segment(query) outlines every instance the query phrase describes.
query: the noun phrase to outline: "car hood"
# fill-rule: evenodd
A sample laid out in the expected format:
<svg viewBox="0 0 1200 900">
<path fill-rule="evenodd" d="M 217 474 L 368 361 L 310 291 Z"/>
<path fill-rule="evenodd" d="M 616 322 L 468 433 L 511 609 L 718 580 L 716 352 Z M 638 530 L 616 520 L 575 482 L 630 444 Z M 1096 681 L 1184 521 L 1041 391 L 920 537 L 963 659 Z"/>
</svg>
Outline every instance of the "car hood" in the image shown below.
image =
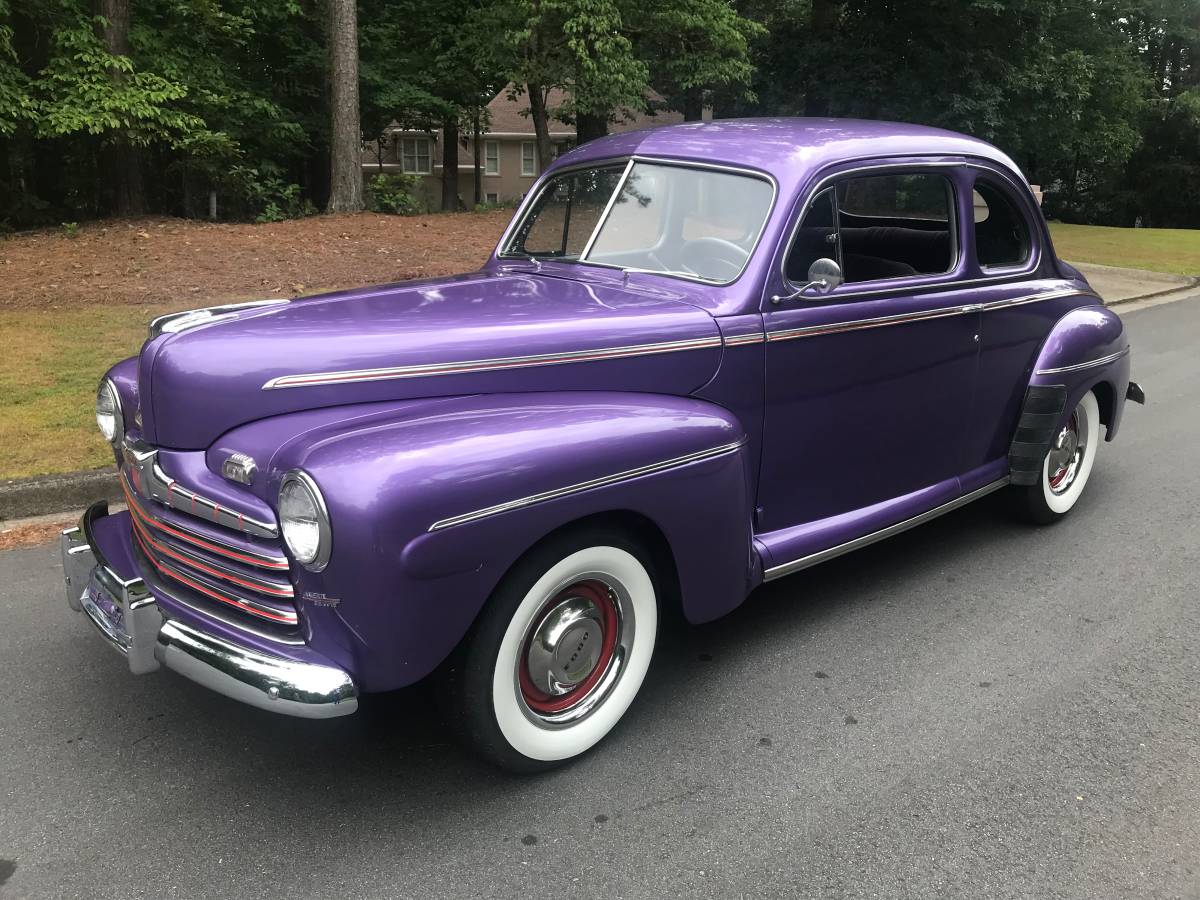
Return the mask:
<svg viewBox="0 0 1200 900">
<path fill-rule="evenodd" d="M 721 340 L 712 316 L 684 301 L 681 294 L 623 283 L 619 276 L 564 277 L 532 271 L 496 271 L 323 295 L 217 315 L 181 332 L 164 334 L 147 342 L 140 357 L 138 379 L 144 437 L 160 446 L 199 450 L 236 425 L 288 412 L 365 402 L 480 393 L 556 390 L 630 390 L 685 395 L 710 380 L 720 362 Z"/>
</svg>

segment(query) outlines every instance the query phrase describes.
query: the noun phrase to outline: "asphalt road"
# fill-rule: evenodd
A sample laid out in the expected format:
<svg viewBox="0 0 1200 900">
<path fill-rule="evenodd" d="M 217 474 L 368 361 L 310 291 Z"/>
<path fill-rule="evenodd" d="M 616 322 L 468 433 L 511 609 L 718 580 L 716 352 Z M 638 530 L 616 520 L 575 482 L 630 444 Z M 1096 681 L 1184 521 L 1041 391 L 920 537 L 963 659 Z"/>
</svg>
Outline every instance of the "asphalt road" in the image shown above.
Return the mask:
<svg viewBox="0 0 1200 900">
<path fill-rule="evenodd" d="M 1103 446 L 1082 503 L 1067 521 L 1046 530 L 1015 524 L 997 496 L 894 539 L 760 590 L 743 609 L 718 624 L 668 632 L 635 708 L 599 750 L 572 767 L 546 776 L 519 779 L 491 770 L 446 741 L 427 692 L 404 692 L 351 719 L 309 724 L 243 708 L 167 673 L 135 679 L 63 600 L 55 547 L 0 553 L 0 895 L 8 897 L 795 897 L 1200 898 L 1200 294 L 1194 299 L 1128 313 L 1135 376 L 1146 386 L 1151 405 L 1129 409 L 1118 441 Z"/>
</svg>

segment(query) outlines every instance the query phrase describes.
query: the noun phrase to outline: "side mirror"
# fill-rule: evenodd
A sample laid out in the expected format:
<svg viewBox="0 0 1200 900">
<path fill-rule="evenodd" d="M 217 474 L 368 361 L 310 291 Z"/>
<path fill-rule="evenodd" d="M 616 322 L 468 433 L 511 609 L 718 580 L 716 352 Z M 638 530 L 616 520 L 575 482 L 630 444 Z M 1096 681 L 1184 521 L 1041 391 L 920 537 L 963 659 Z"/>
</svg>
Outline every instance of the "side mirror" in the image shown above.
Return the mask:
<svg viewBox="0 0 1200 900">
<path fill-rule="evenodd" d="M 837 262 L 828 258 L 819 258 L 812 263 L 807 273 L 808 283 L 799 287 L 792 293 L 786 296 L 776 295 L 772 296 L 771 300 L 774 305 L 799 298 L 807 291 L 814 290 L 819 294 L 826 294 L 832 291 L 844 282 L 844 276 Z"/>
<path fill-rule="evenodd" d="M 842 271 L 835 260 L 827 258 L 819 258 L 813 262 L 808 271 L 809 284 L 800 289 L 802 292 L 811 288 L 816 288 L 819 294 L 829 293 L 844 282 L 844 277 Z"/>
</svg>

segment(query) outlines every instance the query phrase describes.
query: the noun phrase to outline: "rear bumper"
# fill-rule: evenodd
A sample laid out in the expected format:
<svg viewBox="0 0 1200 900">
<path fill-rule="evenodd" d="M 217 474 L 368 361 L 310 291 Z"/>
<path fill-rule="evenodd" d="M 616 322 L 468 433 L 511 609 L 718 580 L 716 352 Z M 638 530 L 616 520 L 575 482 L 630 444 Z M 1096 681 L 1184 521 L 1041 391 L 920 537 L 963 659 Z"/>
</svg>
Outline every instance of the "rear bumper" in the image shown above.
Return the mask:
<svg viewBox="0 0 1200 900">
<path fill-rule="evenodd" d="M 109 645 L 126 657 L 132 674 L 150 673 L 164 666 L 220 694 L 265 710 L 305 718 L 328 718 L 350 714 L 358 710 L 357 690 L 348 673 L 336 667 L 287 659 L 244 647 L 164 616 L 143 579 L 124 576 L 106 560 L 93 534 L 94 523 L 108 514 L 107 503 L 100 502 L 87 509 L 78 526 L 62 532 L 61 547 L 68 606 L 85 614 Z"/>
</svg>

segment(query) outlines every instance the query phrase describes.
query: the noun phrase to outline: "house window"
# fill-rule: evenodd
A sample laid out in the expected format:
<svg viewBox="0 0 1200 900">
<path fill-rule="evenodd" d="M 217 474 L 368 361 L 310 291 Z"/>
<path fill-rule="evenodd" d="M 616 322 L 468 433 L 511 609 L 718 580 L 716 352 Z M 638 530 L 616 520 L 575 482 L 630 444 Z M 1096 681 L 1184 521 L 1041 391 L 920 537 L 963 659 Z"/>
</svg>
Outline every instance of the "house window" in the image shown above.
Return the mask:
<svg viewBox="0 0 1200 900">
<path fill-rule="evenodd" d="M 428 138 L 420 137 L 418 138 L 404 138 L 401 142 L 401 153 L 402 171 L 407 174 L 430 174 L 432 170 L 431 162 L 430 143 Z"/>
<path fill-rule="evenodd" d="M 570 141 L 557 141 L 552 148 L 552 154 L 554 159 L 568 152 L 571 148 Z"/>
<path fill-rule="evenodd" d="M 521 142 L 521 176 L 532 176 L 536 174 L 536 144 L 533 142 Z"/>
<path fill-rule="evenodd" d="M 499 141 L 484 141 L 484 173 L 488 175 L 496 175 L 500 174 L 500 166 Z"/>
<path fill-rule="evenodd" d="M 499 204 L 499 197 L 498 193 L 493 192 L 485 193 L 485 199 L 486 203 L 491 204 Z"/>
</svg>

